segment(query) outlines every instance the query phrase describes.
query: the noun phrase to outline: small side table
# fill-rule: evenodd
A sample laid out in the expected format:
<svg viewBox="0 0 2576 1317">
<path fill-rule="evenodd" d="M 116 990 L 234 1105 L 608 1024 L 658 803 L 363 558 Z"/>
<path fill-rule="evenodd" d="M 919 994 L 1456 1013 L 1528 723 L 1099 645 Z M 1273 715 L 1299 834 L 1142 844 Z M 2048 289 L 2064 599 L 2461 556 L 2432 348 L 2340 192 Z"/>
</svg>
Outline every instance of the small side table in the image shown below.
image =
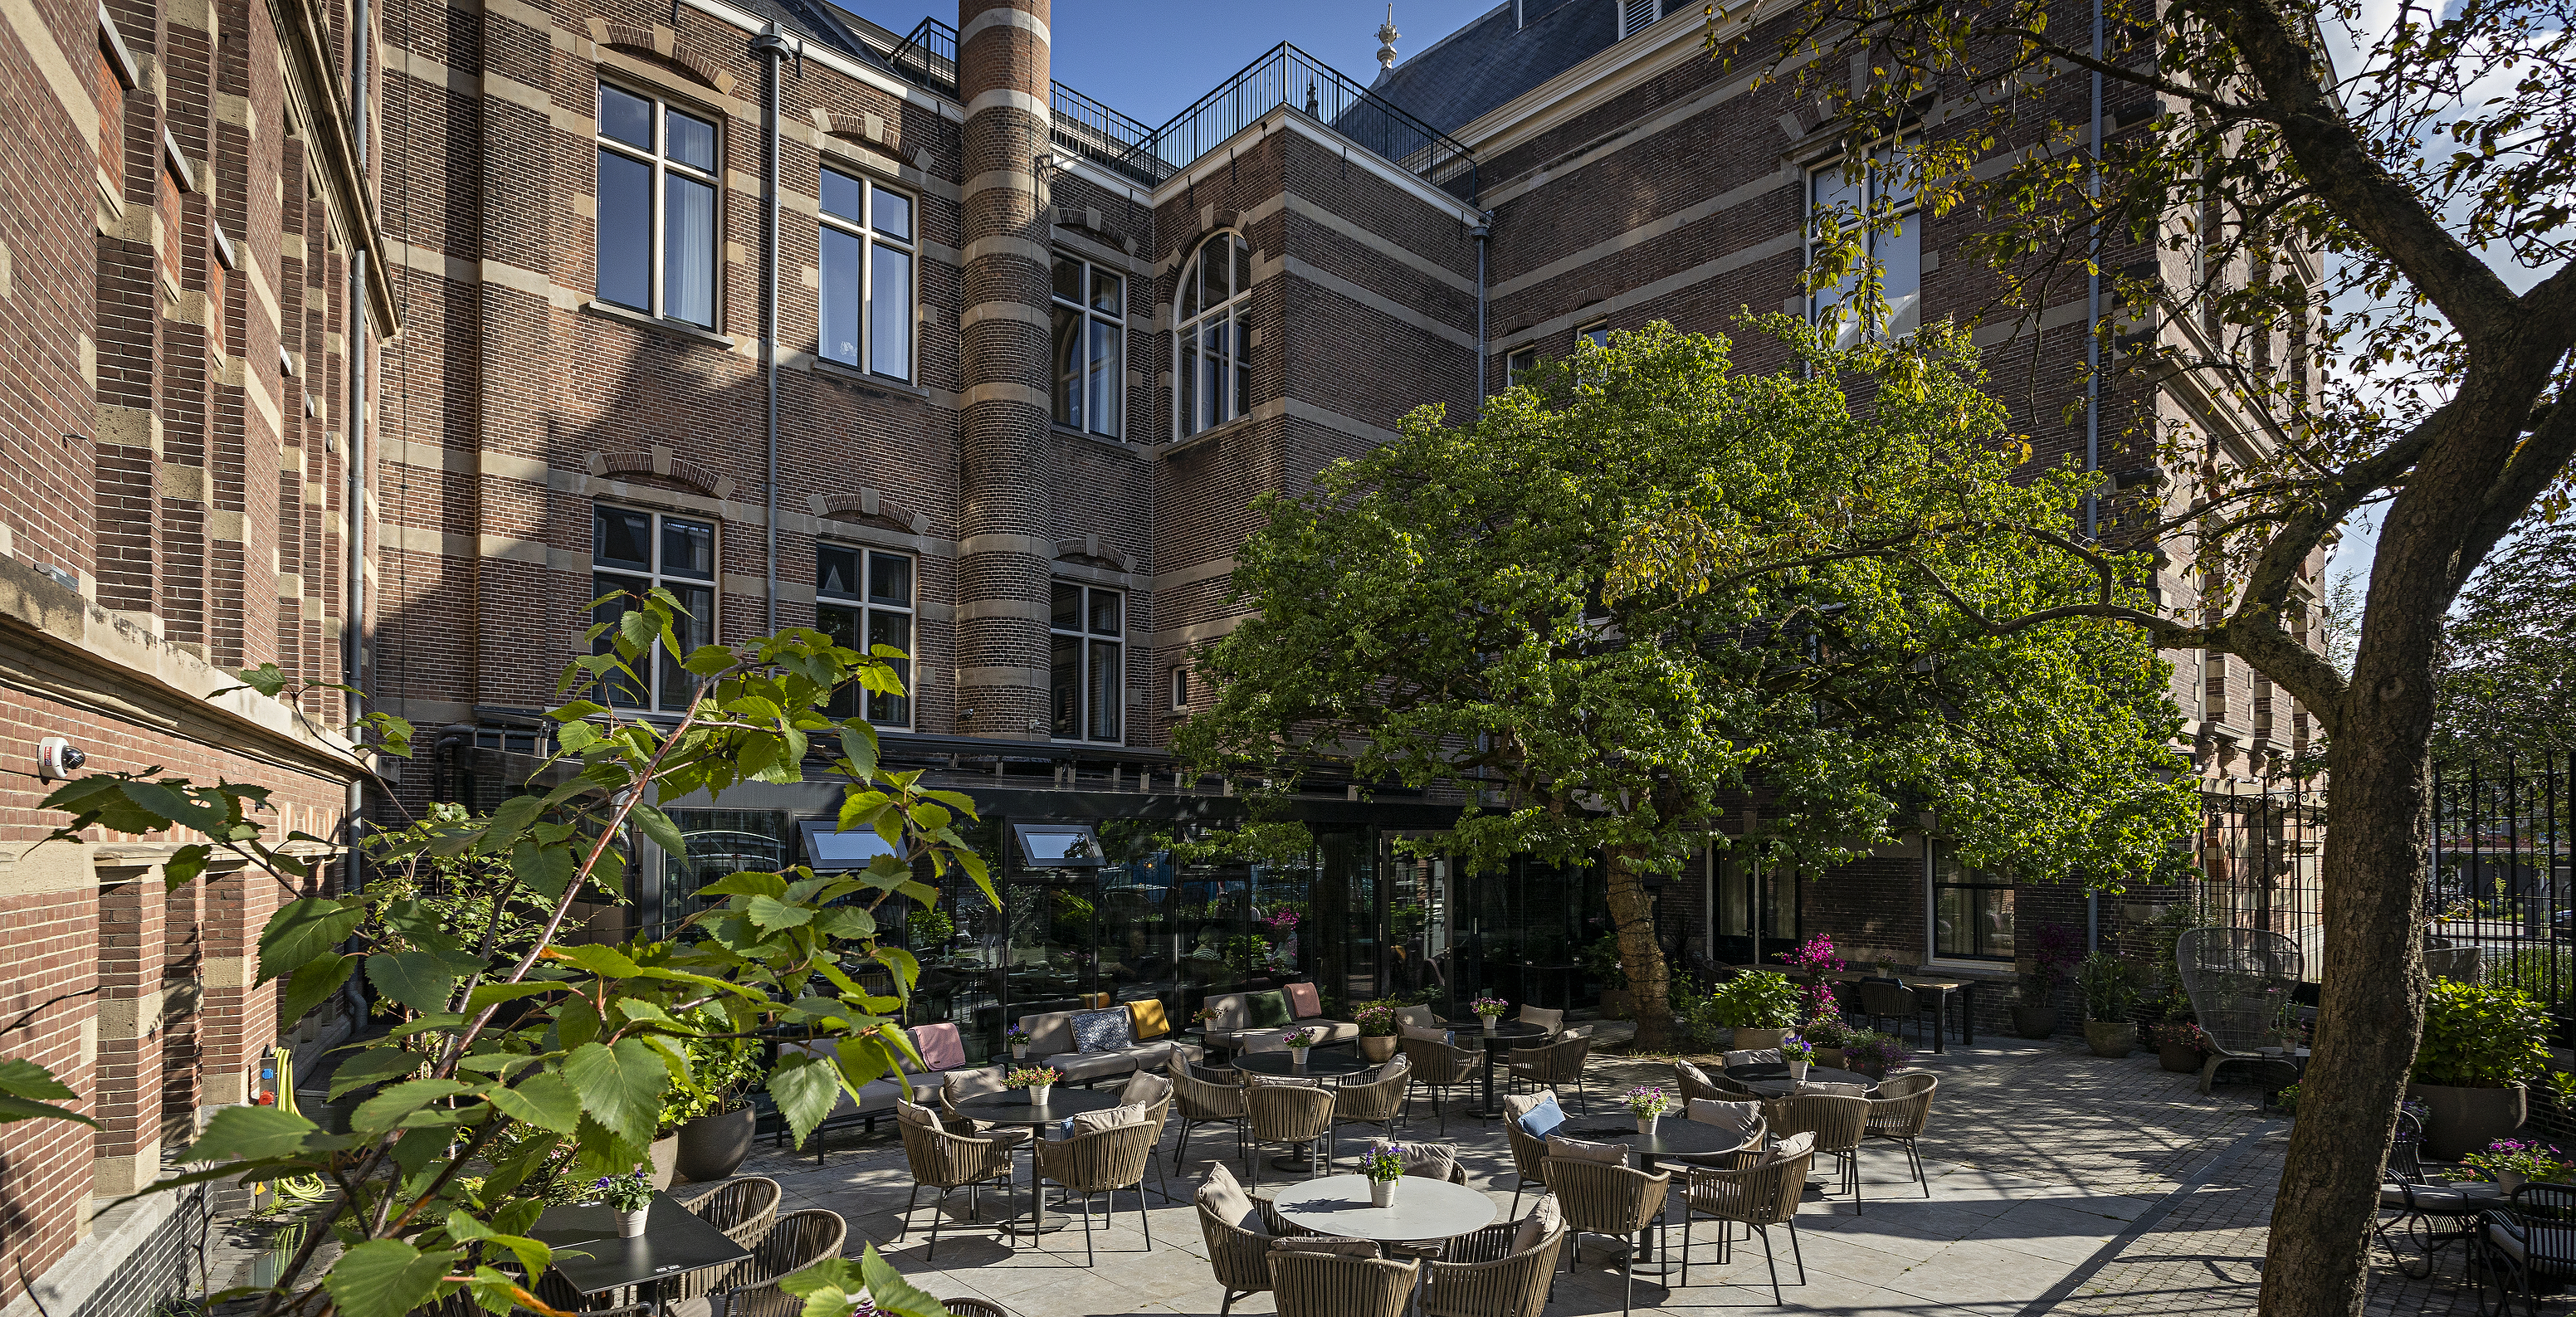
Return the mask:
<svg viewBox="0 0 2576 1317">
<path fill-rule="evenodd" d="M 1524 1021 L 1498 1021 L 1492 1030 L 1460 1028 L 1455 1032 L 1462 1046 L 1470 1038 L 1482 1038 L 1487 1054 L 1482 1083 L 1481 1108 L 1471 1110 L 1466 1114 L 1485 1119 L 1495 1119 L 1503 1115 L 1494 1095 L 1494 1072 L 1503 1065 L 1506 1054 L 1526 1041 L 1548 1037 L 1551 1031 L 1544 1026 Z"/>
</svg>

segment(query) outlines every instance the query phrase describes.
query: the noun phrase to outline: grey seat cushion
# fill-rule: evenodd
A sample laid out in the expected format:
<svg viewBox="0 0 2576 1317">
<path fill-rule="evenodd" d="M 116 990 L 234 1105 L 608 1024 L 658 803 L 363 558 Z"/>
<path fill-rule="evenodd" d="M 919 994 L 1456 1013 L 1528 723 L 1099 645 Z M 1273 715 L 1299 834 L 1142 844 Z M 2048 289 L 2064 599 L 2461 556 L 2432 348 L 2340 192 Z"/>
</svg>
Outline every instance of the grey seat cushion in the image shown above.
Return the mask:
<svg viewBox="0 0 2576 1317">
<path fill-rule="evenodd" d="M 2467 1215 L 2499 1204 L 2506 1199 L 2499 1185 L 2487 1182 L 2442 1183 L 2432 1182 L 2412 1185 L 2413 1208 L 2429 1215 Z M 2407 1188 L 2392 1182 L 2383 1184 L 2379 1203 L 2385 1208 L 2404 1210 L 2409 1206 Z"/>
<path fill-rule="evenodd" d="M 2541 1267 L 2556 1275 L 2576 1267 L 2567 1260 L 2576 1258 L 2576 1226 L 2550 1224 L 2537 1227 Z M 2531 1263 L 2528 1244 L 2520 1228 L 2511 1220 L 2490 1218 L 2487 1233 L 2487 1241 L 2518 1263 Z"/>
</svg>

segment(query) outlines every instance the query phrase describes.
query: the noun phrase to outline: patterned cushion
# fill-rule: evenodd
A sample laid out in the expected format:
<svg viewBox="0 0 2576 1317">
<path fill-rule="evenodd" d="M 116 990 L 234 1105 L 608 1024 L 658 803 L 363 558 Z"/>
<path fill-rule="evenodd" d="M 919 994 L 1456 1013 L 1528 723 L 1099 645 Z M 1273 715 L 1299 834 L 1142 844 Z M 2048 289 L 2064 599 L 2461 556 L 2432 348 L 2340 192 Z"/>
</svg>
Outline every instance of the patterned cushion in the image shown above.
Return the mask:
<svg viewBox="0 0 2576 1317">
<path fill-rule="evenodd" d="M 1250 1018 L 1250 1026 L 1256 1028 L 1288 1025 L 1291 1019 L 1284 994 L 1276 991 L 1248 994 L 1247 1002 Z"/>
<path fill-rule="evenodd" d="M 1076 1014 L 1071 1022 L 1077 1051 L 1087 1053 L 1116 1051 L 1131 1042 L 1131 1016 L 1124 1008 Z"/>
<path fill-rule="evenodd" d="M 1139 1041 L 1164 1036 L 1170 1032 L 1170 1026 L 1163 1005 L 1159 1000 L 1148 999 L 1128 1003 L 1126 1008 L 1131 1015 L 1133 1036 Z"/>
<path fill-rule="evenodd" d="M 1319 993 L 1313 983 L 1293 983 L 1285 986 L 1285 993 L 1292 1018 L 1301 1020 L 1317 1017 L 1322 1014 Z"/>
</svg>

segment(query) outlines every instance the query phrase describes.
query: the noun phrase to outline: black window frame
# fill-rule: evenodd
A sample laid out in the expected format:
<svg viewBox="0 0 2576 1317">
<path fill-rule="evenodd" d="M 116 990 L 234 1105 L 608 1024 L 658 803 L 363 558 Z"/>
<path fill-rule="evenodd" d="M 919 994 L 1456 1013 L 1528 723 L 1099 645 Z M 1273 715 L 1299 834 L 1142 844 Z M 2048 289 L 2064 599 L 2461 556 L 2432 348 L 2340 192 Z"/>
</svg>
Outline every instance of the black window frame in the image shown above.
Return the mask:
<svg viewBox="0 0 2576 1317">
<path fill-rule="evenodd" d="M 596 600 L 622 590 L 639 594 L 657 587 L 669 589 L 682 601 L 682 613 L 673 623 L 684 654 L 717 638 L 721 604 L 722 534 L 719 519 L 599 500 L 594 504 L 592 597 Z M 685 712 L 695 691 L 695 678 L 679 666 L 679 660 L 658 645 L 637 676 L 646 684 L 640 694 L 620 680 L 611 680 L 605 701 L 615 707 L 671 713 Z M 640 566 L 632 559 L 608 559 L 609 516 L 645 517 L 650 555 Z M 668 565 L 671 526 L 705 532 L 708 570 L 701 576 Z M 591 621 L 612 623 L 634 606 L 612 598 L 594 608 Z M 593 653 L 611 653 L 613 629 L 595 639 Z M 705 616 L 701 618 L 689 607 L 689 592 L 703 592 Z"/>
<path fill-rule="evenodd" d="M 1942 894 L 1946 891 L 2002 894 L 2005 899 L 2005 929 L 2014 930 L 2017 915 L 2016 886 L 2010 881 L 1972 869 L 1956 860 L 1952 842 L 1930 840 L 1925 847 L 1926 903 L 1925 907 L 1927 954 L 1932 961 L 2009 963 L 2015 959 L 2013 932 L 2007 931 L 2001 950 L 1989 949 L 1982 919 L 1991 907 L 1976 901 L 1965 922 L 1971 932 L 1972 951 L 1945 950 L 1940 925 Z M 1977 881 L 1943 880 L 1944 859 L 1961 875 L 1974 875 Z"/>
<path fill-rule="evenodd" d="M 1052 582 L 1049 620 L 1050 678 L 1049 738 L 1059 742 L 1122 745 L 1126 743 L 1125 637 L 1130 599 L 1125 590 L 1059 578 Z M 1099 624 L 1101 600 L 1114 600 L 1115 626 L 1105 630 Z M 1063 624 L 1065 592 L 1076 592 L 1072 626 Z M 1100 658 L 1106 650 L 1109 667 L 1104 677 Z"/>
<path fill-rule="evenodd" d="M 855 686 L 842 688 L 825 707 L 826 714 L 837 719 L 861 716 L 882 730 L 908 731 L 914 728 L 920 584 L 918 555 L 839 541 L 820 541 L 816 547 L 816 627 L 844 647 L 868 654 L 880 643 L 902 650 L 903 657 L 886 659 L 906 685 L 902 696 L 862 691 Z M 877 591 L 879 561 L 902 562 L 906 588 L 899 602 Z M 853 584 L 847 592 L 833 590 L 827 565 L 838 555 L 851 556 Z M 883 623 L 899 619 L 902 634 L 899 641 L 882 637 Z"/>
</svg>

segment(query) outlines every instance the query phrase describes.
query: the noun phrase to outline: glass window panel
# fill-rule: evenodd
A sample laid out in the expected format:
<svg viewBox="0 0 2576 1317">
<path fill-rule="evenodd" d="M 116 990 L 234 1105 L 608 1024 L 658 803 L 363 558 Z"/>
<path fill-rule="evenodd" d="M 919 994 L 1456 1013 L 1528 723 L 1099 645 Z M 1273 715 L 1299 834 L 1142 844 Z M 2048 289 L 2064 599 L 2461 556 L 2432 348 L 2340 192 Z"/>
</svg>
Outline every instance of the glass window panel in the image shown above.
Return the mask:
<svg viewBox="0 0 2576 1317">
<path fill-rule="evenodd" d="M 1872 250 L 1882 269 L 1883 293 L 1889 307 L 1885 333 L 1898 337 L 1918 329 L 1921 314 L 1919 218 L 1909 212 L 1891 230 L 1875 235 Z"/>
<path fill-rule="evenodd" d="M 673 630 L 682 655 L 712 641 L 713 591 L 705 587 L 687 586 L 667 586 L 678 600 L 682 611 L 673 616 Z M 666 711 L 680 711 L 689 708 L 694 695 L 694 676 L 683 669 L 667 648 L 657 648 L 661 670 L 659 707 Z"/>
<path fill-rule="evenodd" d="M 713 172 L 716 168 L 716 131 L 713 123 L 675 110 L 669 110 L 666 121 L 668 133 L 666 152 L 675 161 L 704 172 Z"/>
<path fill-rule="evenodd" d="M 864 202 L 864 185 L 856 178 L 826 168 L 821 175 L 821 206 L 824 213 L 858 224 L 865 223 Z"/>
<path fill-rule="evenodd" d="M 816 628 L 829 638 L 834 645 L 864 653 L 861 610 L 818 606 Z M 836 720 L 860 715 L 861 689 L 853 682 L 836 690 L 824 710 Z"/>
<path fill-rule="evenodd" d="M 1119 658 L 1120 647 L 1116 642 L 1094 641 L 1090 643 L 1090 669 L 1087 695 L 1089 738 L 1098 741 L 1118 741 L 1124 736 L 1121 729 L 1123 670 Z"/>
<path fill-rule="evenodd" d="M 1204 247 L 1201 252 L 1194 256 L 1181 281 L 1178 310 L 1175 314 L 1184 319 L 1196 315 L 1200 309 L 1199 292 L 1199 266 L 1207 258 Z"/>
<path fill-rule="evenodd" d="M 1115 636 L 1121 634 L 1122 596 L 1114 591 L 1095 589 L 1089 592 L 1089 628 L 1094 634 Z"/>
<path fill-rule="evenodd" d="M 820 231 L 819 353 L 826 359 L 854 367 L 860 366 L 859 344 L 863 277 L 863 239 L 826 225 Z"/>
<path fill-rule="evenodd" d="M 1760 870 L 1767 900 L 1764 916 L 1764 936 L 1774 938 L 1792 938 L 1798 934 L 1800 879 L 1795 871 L 1783 868 Z"/>
<path fill-rule="evenodd" d="M 650 151 L 653 145 L 651 101 L 603 83 L 599 90 L 599 130 L 602 135 Z"/>
<path fill-rule="evenodd" d="M 890 237 L 909 242 L 913 236 L 913 202 L 907 195 L 880 187 L 873 189 L 873 222 L 877 231 Z"/>
<path fill-rule="evenodd" d="M 909 379 L 912 350 L 912 258 L 909 253 L 880 244 L 874 248 L 874 268 L 869 290 L 870 325 L 869 362 L 872 371 L 899 379 Z"/>
<path fill-rule="evenodd" d="M 1054 361 L 1054 419 L 1058 424 L 1079 428 L 1084 424 L 1084 384 L 1083 315 L 1077 310 L 1060 304 L 1052 308 L 1052 337 Z"/>
<path fill-rule="evenodd" d="M 711 580 L 713 575 L 712 544 L 712 525 L 665 517 L 663 524 L 661 570 L 663 574 Z"/>
<path fill-rule="evenodd" d="M 609 623 L 613 629 L 601 634 L 594 642 L 594 654 L 613 653 L 614 624 L 637 606 L 634 598 L 622 595 L 616 598 L 606 598 L 592 614 L 593 623 Z M 639 596 L 651 587 L 648 580 L 595 572 L 593 580 L 593 598 L 602 598 L 624 591 Z M 638 680 L 612 674 L 608 684 L 608 702 L 619 707 L 643 707 L 646 693 Z"/>
<path fill-rule="evenodd" d="M 1176 374 L 1180 394 L 1177 407 L 1179 434 L 1185 437 L 1195 433 L 1202 428 L 1198 418 L 1199 393 L 1197 384 L 1200 367 L 1196 334 L 1184 332 L 1180 335 L 1179 362 Z"/>
<path fill-rule="evenodd" d="M 1232 386 L 1227 403 L 1229 416 L 1240 416 L 1246 411 L 1251 390 L 1250 381 L 1251 360 L 1241 321 L 1237 319 L 1234 328 Z M 1240 308 L 1235 314 L 1239 318 L 1244 312 Z"/>
<path fill-rule="evenodd" d="M 906 614 L 882 610 L 871 610 L 868 617 L 870 647 L 885 646 L 904 652 L 907 657 L 889 657 L 884 659 L 909 690 L 910 674 L 909 653 L 913 644 L 910 633 L 911 617 Z M 868 699 L 868 717 L 872 722 L 900 725 L 909 724 L 908 697 L 873 692 Z"/>
<path fill-rule="evenodd" d="M 1056 636 L 1051 638 L 1050 654 L 1051 736 L 1062 739 L 1078 739 L 1081 734 L 1081 663 L 1083 640 L 1073 636 Z"/>
<path fill-rule="evenodd" d="M 1052 583 L 1051 608 L 1051 626 L 1056 630 L 1077 631 L 1082 630 L 1082 587 L 1061 581 Z"/>
<path fill-rule="evenodd" d="M 817 594 L 841 598 L 858 598 L 860 586 L 859 550 L 831 545 L 817 545 Z"/>
<path fill-rule="evenodd" d="M 1209 246 L 1209 258 L 1201 263 L 1203 282 L 1201 293 L 1204 305 L 1214 308 L 1232 297 L 1232 275 L 1234 262 L 1229 257 L 1229 239 L 1220 238 Z"/>
<path fill-rule="evenodd" d="M 1119 397 L 1123 384 L 1123 334 L 1116 323 L 1096 320 L 1090 323 L 1087 408 L 1088 428 L 1097 433 L 1114 436 L 1118 431 L 1117 420 L 1121 412 Z"/>
<path fill-rule="evenodd" d="M 870 572 L 868 596 L 871 602 L 909 607 L 912 601 L 912 559 L 898 554 L 874 553 L 870 555 Z"/>
<path fill-rule="evenodd" d="M 1730 857 L 1721 857 L 1720 862 L 1718 917 L 1718 931 L 1721 936 L 1750 937 L 1754 935 L 1753 917 L 1754 905 L 1754 875 L 1751 866 Z"/>
<path fill-rule="evenodd" d="M 651 302 L 653 208 L 651 203 L 652 171 L 649 165 L 606 148 L 598 152 L 597 295 L 602 301 L 650 312 Z"/>
<path fill-rule="evenodd" d="M 1505 366 L 1505 385 L 1510 387 L 1518 383 L 1522 377 L 1535 369 L 1537 364 L 1537 353 L 1535 348 L 1526 348 L 1507 355 Z"/>
<path fill-rule="evenodd" d="M 630 567 L 639 571 L 650 571 L 652 562 L 652 520 L 650 514 L 611 507 L 596 507 L 594 517 L 594 561 L 603 565 Z"/>
<path fill-rule="evenodd" d="M 1231 288 L 1233 294 L 1239 295 L 1247 291 L 1250 281 L 1250 254 L 1248 246 L 1238 235 L 1229 235 L 1227 241 L 1230 252 L 1229 266 L 1233 272 Z"/>
<path fill-rule="evenodd" d="M 1204 424 L 1211 426 L 1223 423 L 1231 414 L 1226 386 L 1228 374 L 1225 358 L 1228 345 L 1228 325 L 1225 317 L 1219 316 L 1204 325 L 1202 358 L 1205 374 L 1201 387 Z"/>
<path fill-rule="evenodd" d="M 1095 267 L 1091 273 L 1091 307 L 1118 317 L 1124 315 L 1123 281 L 1121 277 Z"/>
<path fill-rule="evenodd" d="M 1055 297 L 1079 304 L 1083 298 L 1085 268 L 1081 261 L 1058 255 L 1054 257 L 1052 265 L 1052 290 Z"/>
<path fill-rule="evenodd" d="M 715 189 L 705 183 L 665 174 L 664 316 L 693 324 L 712 328 L 715 273 Z"/>
</svg>

